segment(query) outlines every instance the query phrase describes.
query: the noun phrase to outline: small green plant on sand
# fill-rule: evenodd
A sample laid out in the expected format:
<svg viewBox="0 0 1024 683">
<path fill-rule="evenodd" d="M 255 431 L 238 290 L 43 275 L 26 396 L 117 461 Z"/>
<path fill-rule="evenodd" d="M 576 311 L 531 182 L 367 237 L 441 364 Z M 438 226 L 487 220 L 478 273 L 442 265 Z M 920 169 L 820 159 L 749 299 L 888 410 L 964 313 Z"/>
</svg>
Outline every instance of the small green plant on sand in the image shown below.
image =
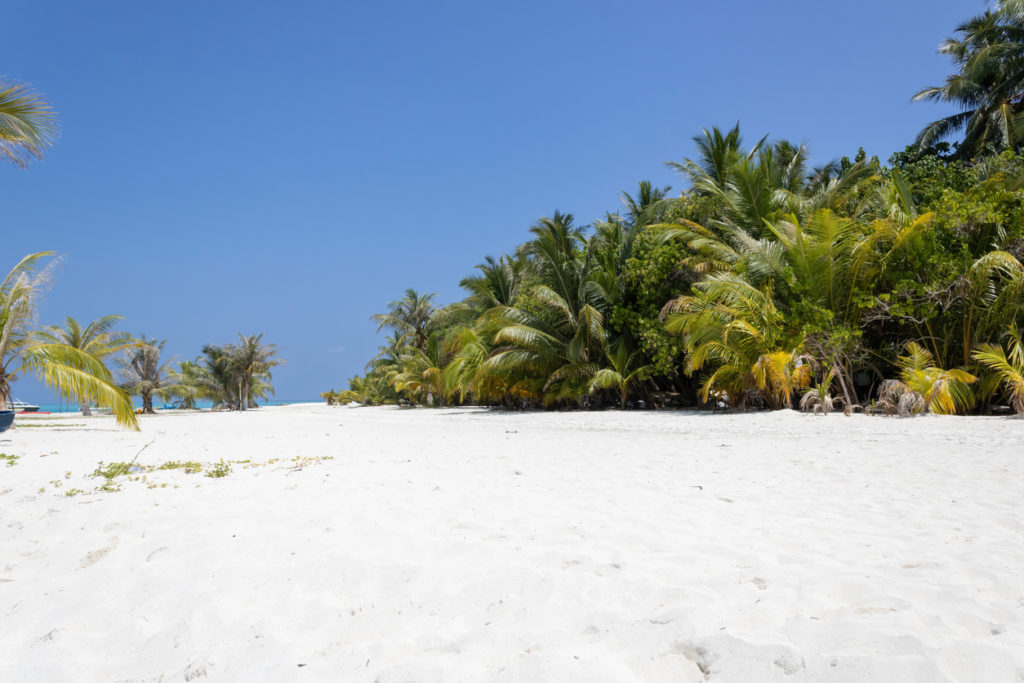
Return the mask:
<svg viewBox="0 0 1024 683">
<path fill-rule="evenodd" d="M 100 491 L 109 492 L 117 492 L 121 490 L 120 485 L 116 484 L 113 479 L 107 479 L 103 484 L 94 490 Z"/>
<path fill-rule="evenodd" d="M 206 473 L 206 477 L 219 478 L 227 476 L 231 472 L 231 468 L 230 464 L 221 459 L 220 462 L 213 464 L 210 469 Z"/>
<path fill-rule="evenodd" d="M 19 459 L 20 456 L 15 455 L 11 455 L 0 453 L 0 461 L 4 461 L 9 468 L 15 465 Z"/>
<path fill-rule="evenodd" d="M 75 488 L 71 488 L 66 491 L 64 495 L 67 497 L 72 497 L 80 494 L 84 494 L 85 491 Z"/>
<path fill-rule="evenodd" d="M 95 478 L 101 476 L 109 480 L 113 479 L 118 476 L 131 474 L 131 463 L 119 462 L 115 462 L 105 466 L 101 460 L 92 475 Z"/>
<path fill-rule="evenodd" d="M 169 461 L 164 463 L 157 468 L 159 470 L 165 470 L 182 469 L 188 474 L 198 473 L 202 470 L 202 466 L 199 462 L 191 461 L 180 462 L 178 461 Z"/>
</svg>

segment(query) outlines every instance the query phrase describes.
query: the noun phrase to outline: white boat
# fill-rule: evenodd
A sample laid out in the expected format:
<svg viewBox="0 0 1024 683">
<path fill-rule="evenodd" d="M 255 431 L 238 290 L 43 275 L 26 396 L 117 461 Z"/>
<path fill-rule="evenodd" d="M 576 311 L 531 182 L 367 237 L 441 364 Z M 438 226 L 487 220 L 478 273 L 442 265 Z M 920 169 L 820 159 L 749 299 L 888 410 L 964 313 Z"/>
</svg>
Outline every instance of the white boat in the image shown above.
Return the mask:
<svg viewBox="0 0 1024 683">
<path fill-rule="evenodd" d="M 39 412 L 40 406 L 32 404 L 19 400 L 10 400 L 10 409 L 16 412 Z"/>
</svg>

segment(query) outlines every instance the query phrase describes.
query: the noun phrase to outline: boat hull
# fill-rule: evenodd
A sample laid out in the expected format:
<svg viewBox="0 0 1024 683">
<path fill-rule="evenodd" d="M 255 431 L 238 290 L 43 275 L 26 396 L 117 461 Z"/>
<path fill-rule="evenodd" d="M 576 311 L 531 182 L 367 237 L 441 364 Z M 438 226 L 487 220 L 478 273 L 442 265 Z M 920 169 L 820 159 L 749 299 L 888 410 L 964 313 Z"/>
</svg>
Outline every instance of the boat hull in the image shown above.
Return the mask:
<svg viewBox="0 0 1024 683">
<path fill-rule="evenodd" d="M 14 411 L 11 411 L 0 411 L 0 433 L 4 432 L 13 425 L 15 415 Z"/>
</svg>

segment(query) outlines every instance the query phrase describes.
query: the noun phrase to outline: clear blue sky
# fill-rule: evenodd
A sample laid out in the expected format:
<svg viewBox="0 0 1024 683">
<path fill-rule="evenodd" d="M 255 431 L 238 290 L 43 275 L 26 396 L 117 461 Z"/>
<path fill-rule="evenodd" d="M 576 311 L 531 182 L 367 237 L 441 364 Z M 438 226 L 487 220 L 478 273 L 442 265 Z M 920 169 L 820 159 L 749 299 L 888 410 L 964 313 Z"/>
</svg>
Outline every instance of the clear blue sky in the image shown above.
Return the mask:
<svg viewBox="0 0 1024 683">
<path fill-rule="evenodd" d="M 168 340 L 168 352 L 182 360 L 196 356 L 202 344 L 231 342 L 237 333 L 263 332 L 289 362 L 274 375 L 278 399 L 312 399 L 329 387 L 343 388 L 383 341 L 368 318 L 409 287 L 436 293 L 441 304 L 463 297 L 456 283 L 488 254 L 498 255 L 524 240 L 528 225 L 557 208 L 588 222 L 619 206 L 618 194 L 646 178 L 681 189 L 684 184 L 662 164 L 694 154 L 690 138 L 704 126 L 741 124 L 750 143 L 765 134 L 808 143 L 815 164 L 864 148 L 884 159 L 910 142 L 923 124 L 948 112 L 938 106 L 908 103 L 918 89 L 941 82 L 951 66 L 935 49 L 958 23 L 986 7 L 981 1 L 930 0 L 682 2 L 172 2 L 68 2 L 9 0 L 5 4 L 0 76 L 33 84 L 51 100 L 61 118 L 62 138 L 45 160 L 24 171 L 1 166 L 3 271 L 31 251 L 56 250 L 66 261 L 41 313 L 43 324 L 121 313 L 126 330 Z M 20 381 L 14 392 L 25 399 L 49 403 L 51 396 L 32 381 Z"/>
</svg>

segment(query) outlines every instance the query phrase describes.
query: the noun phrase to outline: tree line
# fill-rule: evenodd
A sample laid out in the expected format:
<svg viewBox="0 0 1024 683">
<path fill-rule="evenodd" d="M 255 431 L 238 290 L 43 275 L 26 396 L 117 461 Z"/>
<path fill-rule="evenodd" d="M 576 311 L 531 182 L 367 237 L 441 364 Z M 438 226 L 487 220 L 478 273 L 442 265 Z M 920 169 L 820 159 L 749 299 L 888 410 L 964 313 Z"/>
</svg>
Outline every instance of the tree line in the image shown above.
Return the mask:
<svg viewBox="0 0 1024 683">
<path fill-rule="evenodd" d="M 694 138 L 696 156 L 669 164 L 687 183 L 681 194 L 643 180 L 633 192 L 622 192 L 623 207 L 586 226 L 558 210 L 529 228 L 529 238 L 511 253 L 486 258 L 461 284 L 466 298 L 441 307 L 432 295 L 409 290 L 372 319 L 390 334 L 362 376 L 351 377 L 347 390 L 323 392 L 328 402 L 527 406 L 674 405 L 863 410 L 899 414 L 983 412 L 1002 404 L 1024 413 L 1024 355 L 1021 324 L 1024 277 L 1024 0 L 1005 0 L 961 25 L 939 51 L 950 56 L 956 69 L 943 85 L 923 90 L 915 98 L 953 102 L 961 111 L 926 126 L 913 144 L 884 163 L 863 153 L 811 168 L 804 146 L 765 137 L 746 145 L 739 127 L 705 130 Z"/>
<path fill-rule="evenodd" d="M 142 405 L 138 412 L 154 414 L 154 398 L 172 402 L 176 407 L 195 408 L 198 400 L 209 400 L 215 409 L 246 410 L 273 394 L 271 370 L 282 363 L 274 345 L 262 343 L 263 334 L 239 335 L 239 342 L 220 345 L 206 345 L 197 359 L 178 363 L 160 358 L 166 341 L 133 336 L 115 329 L 122 316 L 108 315 L 84 325 L 69 315 L 62 326 L 37 326 L 37 300 L 50 283 L 57 260 L 44 261 L 53 253 L 45 252 L 25 256 L 0 283 L 0 410 L 6 410 L 12 401 L 12 384 L 25 373 L 32 373 L 63 398 L 79 402 L 83 415 L 90 415 L 94 405 L 110 410 L 121 425 L 138 428 L 132 397 L 140 397 Z"/>
</svg>

